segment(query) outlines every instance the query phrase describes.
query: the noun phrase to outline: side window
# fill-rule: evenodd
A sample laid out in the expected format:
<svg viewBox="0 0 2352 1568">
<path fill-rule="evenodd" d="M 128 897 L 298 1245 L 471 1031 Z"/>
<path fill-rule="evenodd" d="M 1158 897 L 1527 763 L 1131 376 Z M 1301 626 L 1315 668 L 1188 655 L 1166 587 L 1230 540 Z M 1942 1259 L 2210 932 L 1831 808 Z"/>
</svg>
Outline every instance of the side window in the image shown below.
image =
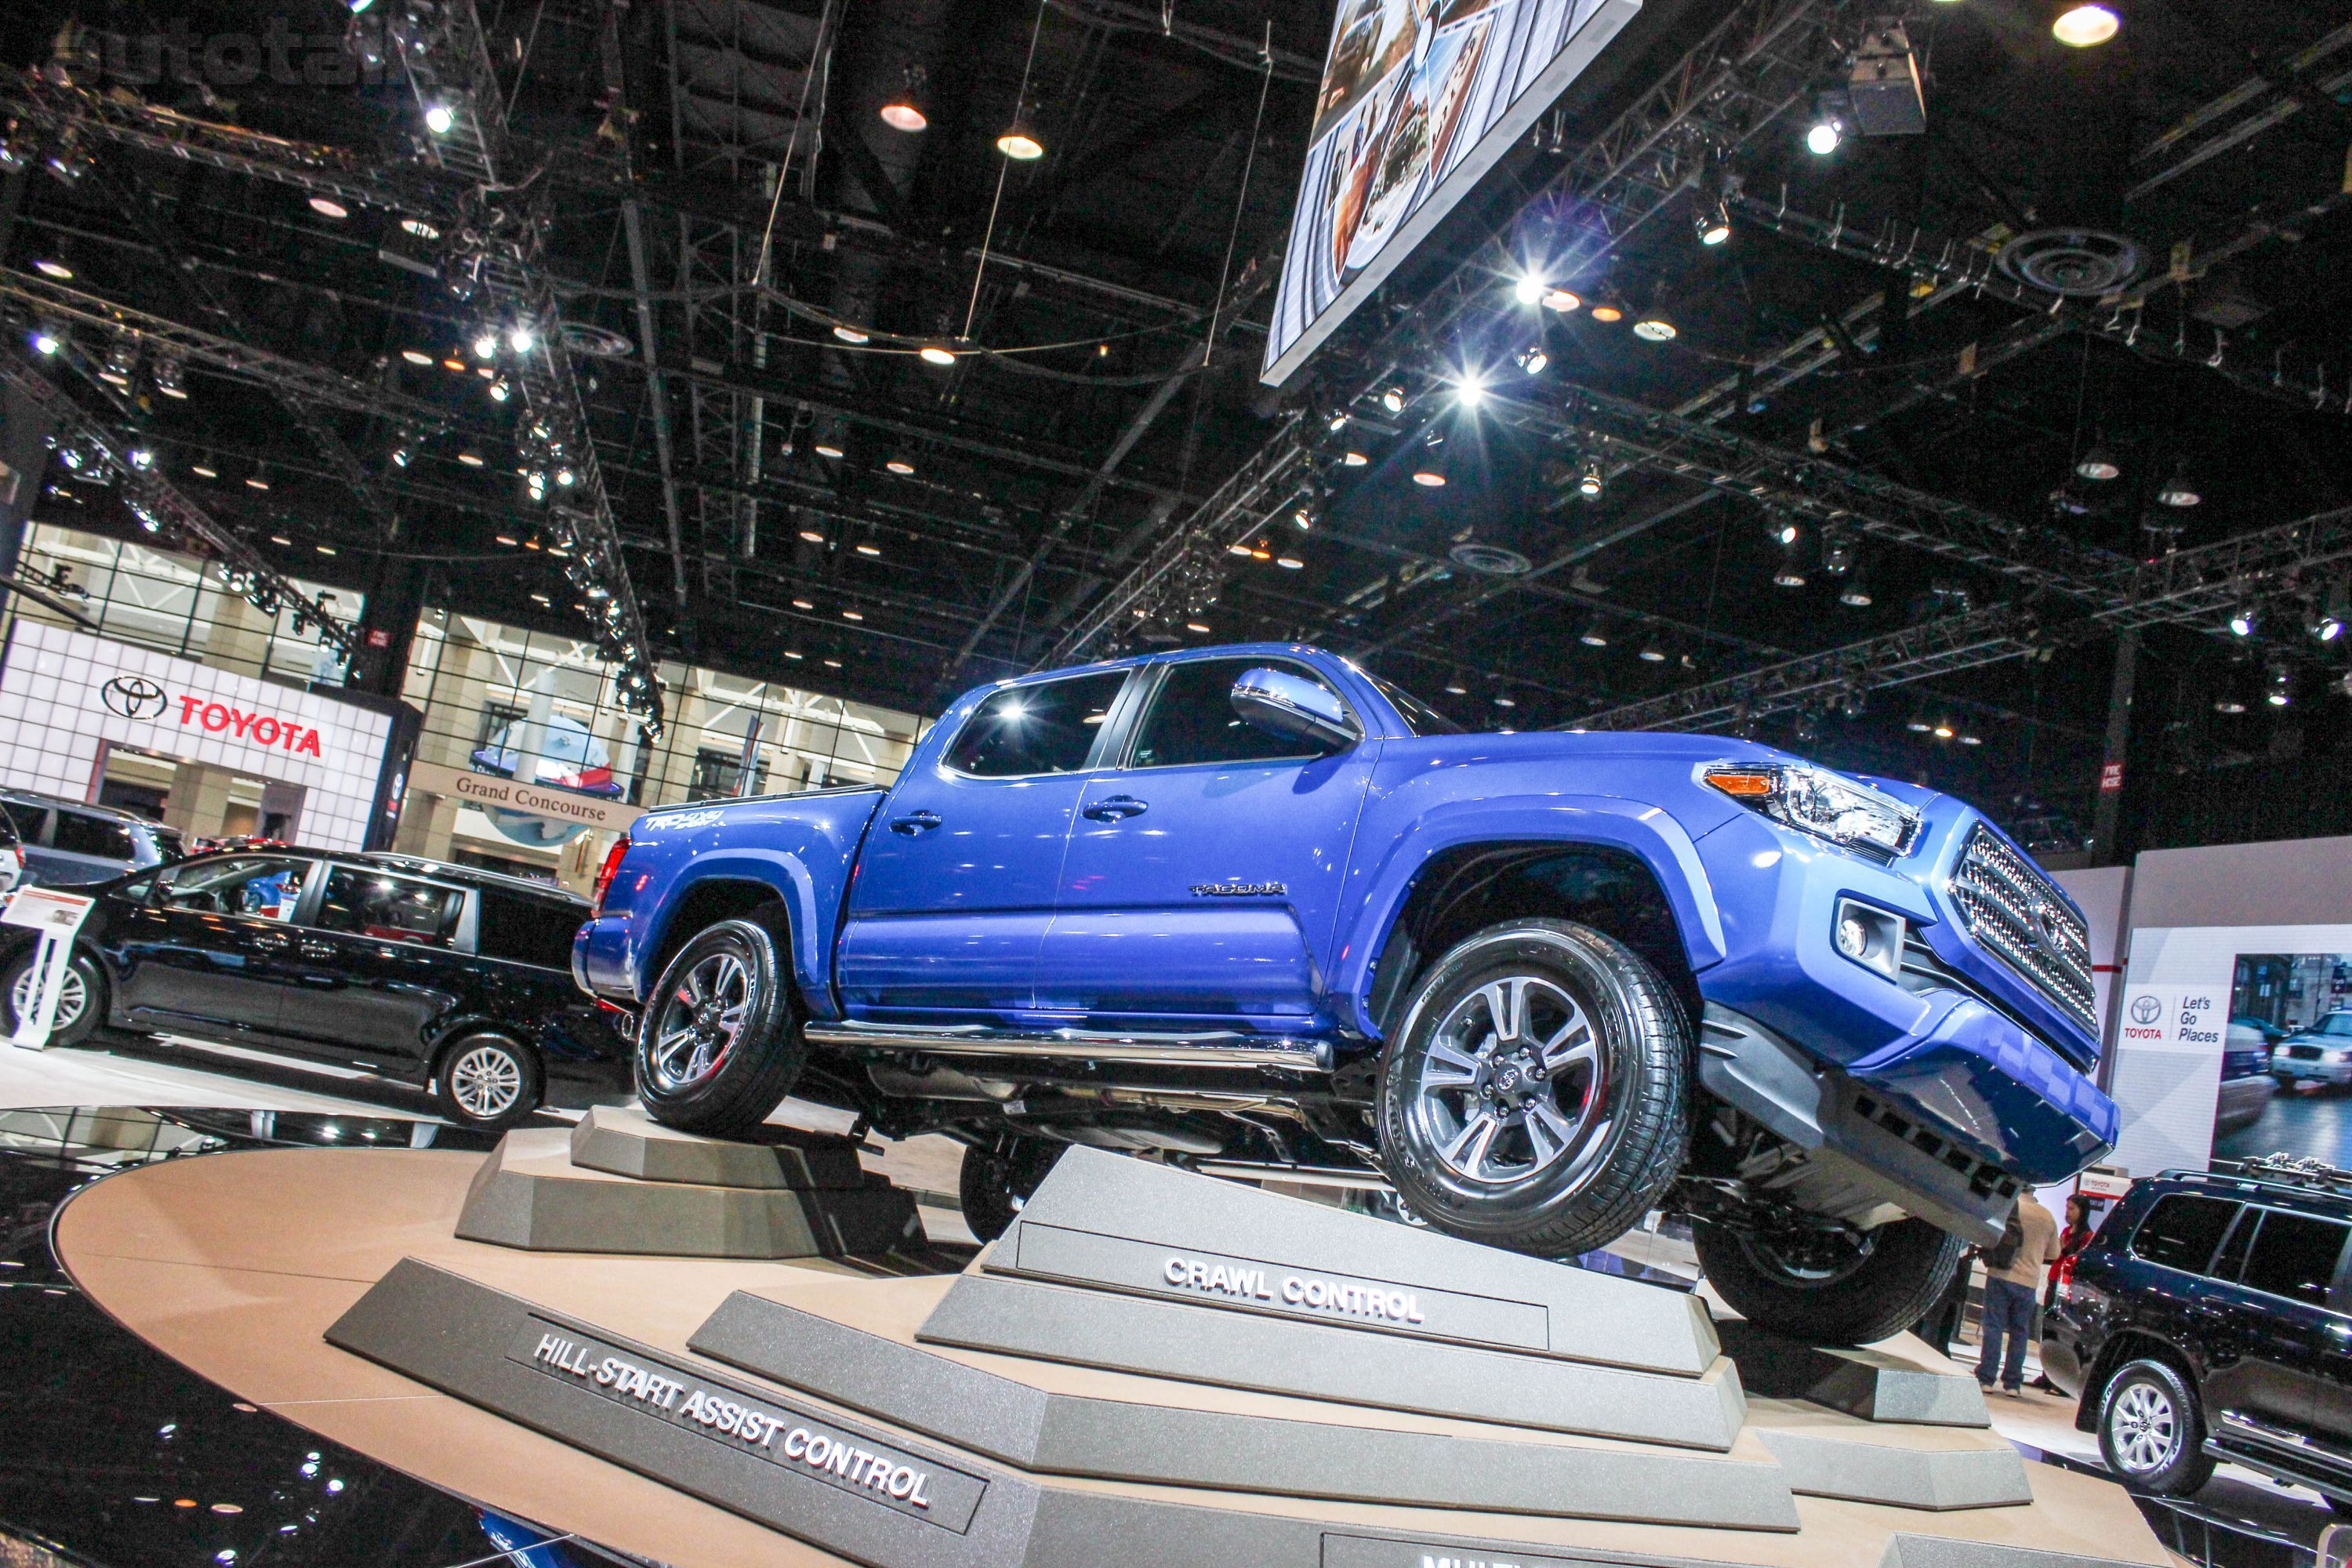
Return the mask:
<svg viewBox="0 0 2352 1568">
<path fill-rule="evenodd" d="M 2215 1279 L 2236 1281 L 2243 1268 L 2247 1256 L 2262 1221 L 2263 1211 L 2249 1208 L 2242 1212 L 2209 1271 Z"/>
<path fill-rule="evenodd" d="M 56 815 L 52 847 L 59 851 L 123 862 L 126 868 L 140 858 L 131 830 L 127 824 L 109 818 L 60 809 Z"/>
<path fill-rule="evenodd" d="M 2243 1283 L 2250 1288 L 2315 1306 L 2325 1306 L 2347 1230 L 2345 1224 L 2273 1210 L 2265 1212 L 2243 1273 Z"/>
<path fill-rule="evenodd" d="M 2226 1228 L 2240 1205 L 2232 1201 L 2176 1193 L 2161 1199 L 2140 1225 L 2130 1244 L 2133 1254 L 2147 1261 L 2195 1273 L 2204 1273 Z"/>
<path fill-rule="evenodd" d="M 188 864 L 171 875 L 164 887 L 163 907 L 203 914 L 255 916 L 280 921 L 289 920 L 305 883 L 317 871 L 313 863 L 291 858 L 243 856 Z"/>
<path fill-rule="evenodd" d="M 946 754 L 945 765 L 958 772 L 983 778 L 1068 773 L 1083 769 L 1097 736 L 1128 676 L 1126 671 L 1114 671 L 1002 689 L 984 700 L 973 711 Z"/>
<path fill-rule="evenodd" d="M 585 909 L 492 889 L 477 889 L 479 904 L 477 952 L 481 956 L 559 970 L 569 970 L 572 938 L 588 915 Z"/>
<path fill-rule="evenodd" d="M 1234 709 L 1230 694 L 1234 682 L 1249 669 L 1270 666 L 1313 679 L 1328 690 L 1330 684 L 1309 668 L 1285 660 L 1225 658 L 1185 662 L 1169 668 L 1139 731 L 1131 765 L 1138 768 L 1292 759 L 1306 760 L 1323 755 L 1321 751 L 1293 739 L 1276 735 L 1247 723 Z"/>
<path fill-rule="evenodd" d="M 373 939 L 406 942 L 444 948 L 453 945 L 465 900 L 462 890 L 350 866 L 335 866 L 330 872 L 313 924 L 320 929 Z"/>
</svg>

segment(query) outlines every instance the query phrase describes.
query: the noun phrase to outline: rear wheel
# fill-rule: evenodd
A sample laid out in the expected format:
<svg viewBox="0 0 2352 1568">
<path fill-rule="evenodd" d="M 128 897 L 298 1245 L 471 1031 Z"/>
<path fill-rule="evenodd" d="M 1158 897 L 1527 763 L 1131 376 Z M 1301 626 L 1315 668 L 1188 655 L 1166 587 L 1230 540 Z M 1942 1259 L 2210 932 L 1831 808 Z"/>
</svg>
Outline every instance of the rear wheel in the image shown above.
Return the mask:
<svg viewBox="0 0 2352 1568">
<path fill-rule="evenodd" d="M 105 973 L 89 954 L 76 948 L 58 993 L 48 1041 L 51 1046 L 75 1046 L 88 1039 L 104 1022 L 109 999 Z M 32 1002 L 37 944 L 20 953 L 0 975 L 0 993 L 5 995 L 8 1028 L 13 1033 Z"/>
<path fill-rule="evenodd" d="M 992 1241 L 1007 1230 L 1030 1195 L 1036 1190 L 1067 1145 L 1052 1140 L 1007 1134 L 990 1146 L 966 1148 L 960 1176 L 960 1194 L 964 1219 L 976 1238 L 982 1242 Z"/>
<path fill-rule="evenodd" d="M 1636 1225 L 1666 1192 L 1686 1152 L 1690 1040 L 1683 1008 L 1658 973 L 1629 947 L 1601 931 L 1565 921 L 1532 918 L 1487 928 L 1447 951 L 1416 986 L 1383 1058 L 1377 1110 L 1382 1162 L 1404 1205 L 1433 1227 L 1459 1237 L 1542 1256 L 1570 1256 L 1603 1246 Z"/>
<path fill-rule="evenodd" d="M 640 1020 L 635 1063 L 639 1098 L 654 1120 L 684 1131 L 715 1136 L 735 1135 L 760 1126 L 791 1091 L 806 1060 L 782 942 L 768 926 L 751 920 L 732 920 L 711 926 L 692 937 L 671 960 Z"/>
<path fill-rule="evenodd" d="M 2195 1393 L 2175 1367 L 2156 1360 L 2138 1360 L 2123 1366 L 2108 1383 L 2102 1397 L 2098 1425 L 2101 1452 L 2111 1471 L 2129 1489 L 2168 1496 L 2186 1496 L 2200 1490 L 2212 1476 L 2216 1462 L 2203 1452 L 2204 1426 Z"/>
<path fill-rule="evenodd" d="M 1865 1344 L 1891 1337 L 1917 1321 L 1943 1294 L 1966 1253 L 1963 1240 L 1921 1220 L 1906 1218 L 1864 1233 L 1825 1228 L 1817 1233 L 1750 1233 L 1711 1220 L 1693 1225 L 1694 1246 L 1705 1278 L 1731 1307 L 1757 1327 L 1814 1344 Z"/>
</svg>

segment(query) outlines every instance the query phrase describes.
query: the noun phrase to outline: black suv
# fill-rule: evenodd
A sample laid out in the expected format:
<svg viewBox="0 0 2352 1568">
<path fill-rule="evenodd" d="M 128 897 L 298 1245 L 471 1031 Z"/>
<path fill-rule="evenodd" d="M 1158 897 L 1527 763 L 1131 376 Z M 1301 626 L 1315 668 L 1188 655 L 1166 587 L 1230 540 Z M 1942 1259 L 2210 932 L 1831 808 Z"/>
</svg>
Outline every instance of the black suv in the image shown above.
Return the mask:
<svg viewBox="0 0 2352 1568">
<path fill-rule="evenodd" d="M 589 913 L 586 902 L 551 885 L 408 857 L 288 849 L 233 851 L 204 856 L 84 889 L 96 897 L 52 1026 L 55 1043 L 77 1044 L 103 1025 L 131 1032 L 182 1034 L 346 1063 L 433 1088 L 450 1119 L 473 1126 L 502 1126 L 524 1118 L 541 1101 L 550 1068 L 620 1087 L 627 1083 L 629 1051 L 604 1011 L 576 990 L 569 972 L 571 938 Z M 11 1026 L 31 983 L 32 932 L 0 927 L 0 997 Z"/>
<path fill-rule="evenodd" d="M 2085 1249 L 2063 1265 L 2041 1349 L 2047 1375 L 2080 1400 L 2076 1426 L 2097 1433 L 2109 1468 L 2131 1488 L 2179 1496 L 2200 1489 L 2221 1458 L 2318 1489 L 2337 1510 L 2352 1509 L 2352 1278 L 2347 1275 L 2347 1240 L 2352 1237 L 2352 1173 L 2275 1155 L 2244 1163 L 2218 1162 L 2212 1172 L 2170 1172 L 2137 1183 Z"/>
</svg>

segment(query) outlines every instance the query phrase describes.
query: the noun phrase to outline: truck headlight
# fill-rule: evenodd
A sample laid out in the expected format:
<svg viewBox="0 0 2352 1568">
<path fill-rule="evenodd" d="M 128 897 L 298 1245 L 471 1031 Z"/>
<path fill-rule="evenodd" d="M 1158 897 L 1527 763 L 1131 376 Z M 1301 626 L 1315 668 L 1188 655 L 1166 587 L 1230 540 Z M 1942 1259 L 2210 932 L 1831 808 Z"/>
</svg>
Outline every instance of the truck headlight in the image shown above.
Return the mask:
<svg viewBox="0 0 2352 1568">
<path fill-rule="evenodd" d="M 1882 792 L 1820 769 L 1801 765 L 1771 764 L 1749 767 L 1725 766 L 1708 769 L 1704 775 L 1709 784 L 1772 819 L 1842 847 L 1888 859 L 1906 851 L 1919 826 L 1919 815 Z"/>
</svg>

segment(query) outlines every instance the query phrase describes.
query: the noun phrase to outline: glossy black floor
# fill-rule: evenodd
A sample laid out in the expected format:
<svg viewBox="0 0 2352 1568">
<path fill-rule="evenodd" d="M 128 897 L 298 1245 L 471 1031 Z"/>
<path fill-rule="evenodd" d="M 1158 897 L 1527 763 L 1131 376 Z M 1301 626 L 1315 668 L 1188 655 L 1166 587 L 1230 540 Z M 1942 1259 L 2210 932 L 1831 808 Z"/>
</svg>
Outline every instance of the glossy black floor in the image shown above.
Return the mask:
<svg viewBox="0 0 2352 1568">
<path fill-rule="evenodd" d="M 0 1206 L 8 1226 L 0 1261 L 0 1563 L 89 1564 L 100 1568 L 440 1568 L 508 1562 L 531 1568 L 587 1568 L 640 1561 L 492 1514 L 316 1436 L 196 1377 L 120 1328 L 73 1288 L 49 1250 L 48 1229 L 56 1207 L 82 1185 L 138 1163 L 277 1144 L 488 1148 L 494 1139 L 425 1121 L 249 1111 L 55 1110 L 0 1112 Z"/>
</svg>

